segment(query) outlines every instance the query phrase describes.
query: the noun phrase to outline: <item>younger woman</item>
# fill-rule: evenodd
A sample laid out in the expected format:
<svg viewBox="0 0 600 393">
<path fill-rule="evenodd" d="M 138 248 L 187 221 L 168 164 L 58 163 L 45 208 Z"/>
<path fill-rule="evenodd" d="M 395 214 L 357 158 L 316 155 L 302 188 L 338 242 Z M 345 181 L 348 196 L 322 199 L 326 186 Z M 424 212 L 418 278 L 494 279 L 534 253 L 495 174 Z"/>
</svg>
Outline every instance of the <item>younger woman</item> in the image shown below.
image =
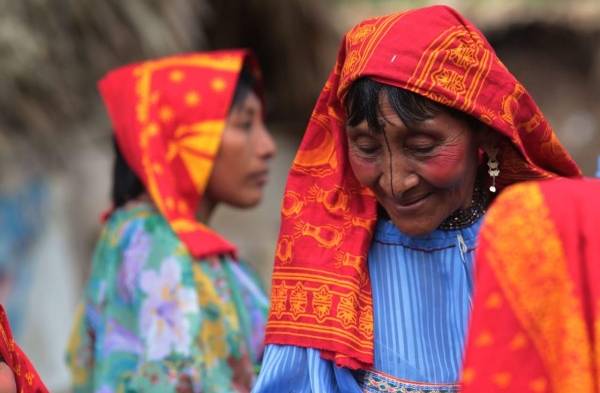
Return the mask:
<svg viewBox="0 0 600 393">
<path fill-rule="evenodd" d="M 252 58 L 246 51 L 221 51 L 209 53 L 195 53 L 159 59 L 126 66 L 111 72 L 100 82 L 99 87 L 113 124 L 116 142 L 116 156 L 113 191 L 114 210 L 108 218 L 94 254 L 92 270 L 85 294 L 85 300 L 76 321 L 69 350 L 69 359 L 76 392 L 154 391 L 159 392 L 248 392 L 253 382 L 255 367 L 261 356 L 267 300 L 254 273 L 238 260 L 235 246 L 209 228 L 209 219 L 216 206 L 222 203 L 248 209 L 260 202 L 268 174 L 268 164 L 275 151 L 274 143 L 263 122 L 263 109 L 258 71 Z"/>
</svg>

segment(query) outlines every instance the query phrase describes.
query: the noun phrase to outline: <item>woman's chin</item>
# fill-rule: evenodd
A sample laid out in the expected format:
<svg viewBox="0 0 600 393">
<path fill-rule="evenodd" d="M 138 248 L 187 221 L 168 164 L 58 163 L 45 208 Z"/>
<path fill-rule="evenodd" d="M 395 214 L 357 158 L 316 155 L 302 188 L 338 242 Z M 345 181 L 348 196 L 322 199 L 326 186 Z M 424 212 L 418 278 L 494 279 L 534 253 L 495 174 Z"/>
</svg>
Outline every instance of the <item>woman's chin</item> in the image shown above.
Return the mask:
<svg viewBox="0 0 600 393">
<path fill-rule="evenodd" d="M 436 222 L 428 222 L 422 223 L 417 221 L 407 222 L 407 220 L 398 220 L 391 216 L 392 223 L 404 234 L 413 237 L 425 236 L 436 230 L 440 224 Z"/>
<path fill-rule="evenodd" d="M 246 193 L 243 197 L 236 198 L 225 202 L 228 204 L 236 208 L 243 209 L 247 209 L 255 207 L 261 202 L 263 198 L 262 190 L 259 192 Z"/>
</svg>

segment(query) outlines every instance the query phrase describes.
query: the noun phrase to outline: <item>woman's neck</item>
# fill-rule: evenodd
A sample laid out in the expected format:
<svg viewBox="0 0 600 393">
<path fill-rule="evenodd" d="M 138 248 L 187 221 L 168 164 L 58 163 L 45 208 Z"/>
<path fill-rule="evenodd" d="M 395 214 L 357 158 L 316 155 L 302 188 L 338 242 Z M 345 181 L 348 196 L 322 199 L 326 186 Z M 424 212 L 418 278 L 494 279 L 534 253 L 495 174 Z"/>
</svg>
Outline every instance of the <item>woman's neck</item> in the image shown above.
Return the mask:
<svg viewBox="0 0 600 393">
<path fill-rule="evenodd" d="M 201 222 L 207 226 L 216 206 L 218 204 L 209 197 L 205 195 L 202 199 L 198 207 L 196 215 L 197 219 Z"/>
<path fill-rule="evenodd" d="M 217 205 L 218 204 L 209 197 L 205 195 L 202 199 L 197 209 L 196 214 L 196 218 L 201 222 L 207 226 L 213 213 Z M 147 193 L 144 193 L 132 200 L 127 203 L 128 205 L 135 204 L 140 202 L 154 204 L 151 198 Z"/>
</svg>

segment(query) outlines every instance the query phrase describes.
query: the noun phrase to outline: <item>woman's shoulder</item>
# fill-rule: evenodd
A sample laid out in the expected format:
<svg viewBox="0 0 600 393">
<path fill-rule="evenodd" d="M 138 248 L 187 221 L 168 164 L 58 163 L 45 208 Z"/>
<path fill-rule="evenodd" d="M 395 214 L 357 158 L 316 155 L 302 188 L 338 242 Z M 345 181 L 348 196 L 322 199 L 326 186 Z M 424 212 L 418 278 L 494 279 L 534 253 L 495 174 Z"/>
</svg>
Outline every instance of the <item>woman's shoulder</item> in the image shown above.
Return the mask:
<svg viewBox="0 0 600 393">
<path fill-rule="evenodd" d="M 172 246 L 178 244 L 179 240 L 172 230 L 167 222 L 152 204 L 145 202 L 136 202 L 117 209 L 113 212 L 103 228 L 102 240 L 107 241 L 113 246 L 122 249 L 128 248 L 132 243 L 149 242 L 156 239 L 157 243 Z"/>
<path fill-rule="evenodd" d="M 134 304 L 133 300 L 139 297 L 142 284 L 148 282 L 161 282 L 161 276 L 175 278 L 179 281 L 188 283 L 192 276 L 190 258 L 183 244 L 171 230 L 168 223 L 152 205 L 140 203 L 119 208 L 113 212 L 104 227 L 94 253 L 88 286 L 89 296 L 99 302 L 110 293 L 120 297 L 124 304 Z"/>
<path fill-rule="evenodd" d="M 172 231 L 168 223 L 152 205 L 147 203 L 135 203 L 115 210 L 105 224 L 95 249 L 93 260 L 92 274 L 98 274 L 102 276 L 110 276 L 116 274 L 132 263 L 157 268 L 166 260 L 174 258 L 178 260 L 187 259 L 188 255 L 183 244 Z"/>
</svg>

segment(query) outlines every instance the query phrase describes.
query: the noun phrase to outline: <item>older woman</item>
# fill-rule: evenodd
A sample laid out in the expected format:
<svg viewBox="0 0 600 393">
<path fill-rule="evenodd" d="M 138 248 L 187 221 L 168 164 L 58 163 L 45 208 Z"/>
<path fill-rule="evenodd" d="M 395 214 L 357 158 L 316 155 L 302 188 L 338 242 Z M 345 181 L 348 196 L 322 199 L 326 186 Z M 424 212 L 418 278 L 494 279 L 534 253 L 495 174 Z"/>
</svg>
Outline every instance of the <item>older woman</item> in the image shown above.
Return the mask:
<svg viewBox="0 0 600 393">
<path fill-rule="evenodd" d="M 248 392 L 254 379 L 254 368 L 262 354 L 262 343 L 268 303 L 255 276 L 246 264 L 237 261 L 236 247 L 208 227 L 211 214 L 218 204 L 225 203 L 242 208 L 252 207 L 260 201 L 267 177 L 269 160 L 275 154 L 273 140 L 264 125 L 257 67 L 245 51 L 222 51 L 207 53 L 195 53 L 153 60 L 120 68 L 108 74 L 99 86 L 113 124 L 117 143 L 113 191 L 114 209 L 107 220 L 96 249 L 82 310 L 77 318 L 69 350 L 69 362 L 73 372 L 75 392 L 155 391 L 160 392 Z"/>
<path fill-rule="evenodd" d="M 282 208 L 282 223 L 273 276 L 272 302 L 266 337 L 268 345 L 255 392 L 368 392 L 457 391 L 472 293 L 473 254 L 479 229 L 489 201 L 507 185 L 526 179 L 581 175 L 578 168 L 558 142 L 549 125 L 523 86 L 505 68 L 481 33 L 454 10 L 442 5 L 370 19 L 358 24 L 345 36 L 336 64 L 317 103 L 304 138 L 291 169 Z"/>
</svg>

